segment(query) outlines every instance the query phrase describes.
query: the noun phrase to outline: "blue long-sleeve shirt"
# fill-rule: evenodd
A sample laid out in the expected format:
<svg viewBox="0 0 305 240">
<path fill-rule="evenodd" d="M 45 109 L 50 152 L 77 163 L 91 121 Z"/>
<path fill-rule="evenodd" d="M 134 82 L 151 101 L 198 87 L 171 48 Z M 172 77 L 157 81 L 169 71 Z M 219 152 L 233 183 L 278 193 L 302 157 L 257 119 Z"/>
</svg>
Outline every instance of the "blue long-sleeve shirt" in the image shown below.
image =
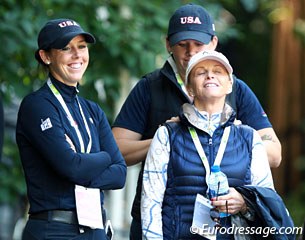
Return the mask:
<svg viewBox="0 0 305 240">
<path fill-rule="evenodd" d="M 62 106 L 46 84 L 37 91 L 30 94 L 22 101 L 18 114 L 16 133 L 16 138 L 25 175 L 30 206 L 29 213 L 33 213 L 52 209 L 75 210 L 75 198 L 74 191 L 75 185 L 101 189 L 101 203 L 103 204 L 104 195 L 102 190 L 115 189 L 121 188 L 125 185 L 127 167 L 113 137 L 110 126 L 105 114 L 97 104 L 81 97 L 77 97 L 78 91 L 76 87 L 67 86 L 51 77 L 52 82 L 63 98 L 70 112 L 80 131 L 85 146 L 88 145 L 89 139 L 77 100 L 78 99 L 89 127 L 92 139 L 92 145 L 90 153 L 81 153 L 80 144 L 75 129 L 71 124 Z M 72 149 L 70 144 L 65 140 L 67 135 L 72 141 L 76 151 Z"/>
</svg>

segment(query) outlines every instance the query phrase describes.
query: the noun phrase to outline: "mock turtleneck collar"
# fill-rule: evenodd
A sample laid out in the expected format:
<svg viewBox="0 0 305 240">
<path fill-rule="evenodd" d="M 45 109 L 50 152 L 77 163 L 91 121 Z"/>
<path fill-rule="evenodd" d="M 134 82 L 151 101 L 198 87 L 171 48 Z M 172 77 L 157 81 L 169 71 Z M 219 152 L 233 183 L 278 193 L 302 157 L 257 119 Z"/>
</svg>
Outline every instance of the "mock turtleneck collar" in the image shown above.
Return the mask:
<svg viewBox="0 0 305 240">
<path fill-rule="evenodd" d="M 186 118 L 188 122 L 199 129 L 207 132 L 211 134 L 219 125 L 223 125 L 233 117 L 234 118 L 235 117 L 235 113 L 231 106 L 226 103 L 224 105 L 223 111 L 220 113 L 213 116 L 215 118 L 212 122 L 208 122 L 211 120 L 210 119 L 201 114 L 193 104 L 185 103 L 182 107 L 183 114 L 184 118 Z"/>
<path fill-rule="evenodd" d="M 77 89 L 78 85 L 77 83 L 77 87 L 67 85 L 61 82 L 56 79 L 50 74 L 49 75 L 49 76 L 52 82 L 56 88 L 60 93 L 65 101 L 68 102 L 72 102 L 76 97 L 79 91 L 78 88 Z"/>
</svg>

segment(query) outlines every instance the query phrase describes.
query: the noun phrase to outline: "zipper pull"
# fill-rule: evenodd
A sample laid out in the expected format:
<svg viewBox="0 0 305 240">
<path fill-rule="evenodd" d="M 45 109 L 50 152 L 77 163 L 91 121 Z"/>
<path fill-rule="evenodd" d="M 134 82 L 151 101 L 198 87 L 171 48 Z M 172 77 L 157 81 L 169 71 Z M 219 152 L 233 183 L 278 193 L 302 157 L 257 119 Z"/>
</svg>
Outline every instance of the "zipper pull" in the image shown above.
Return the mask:
<svg viewBox="0 0 305 240">
<path fill-rule="evenodd" d="M 209 145 L 212 145 L 212 138 L 209 138 Z"/>
</svg>

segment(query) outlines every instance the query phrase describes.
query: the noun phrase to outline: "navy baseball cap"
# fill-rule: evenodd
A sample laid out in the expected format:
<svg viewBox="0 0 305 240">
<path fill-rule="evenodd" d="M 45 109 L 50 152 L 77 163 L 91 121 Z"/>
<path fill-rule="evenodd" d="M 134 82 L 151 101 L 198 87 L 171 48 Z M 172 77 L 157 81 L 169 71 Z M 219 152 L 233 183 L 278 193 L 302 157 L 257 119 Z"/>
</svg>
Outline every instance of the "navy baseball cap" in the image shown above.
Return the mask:
<svg viewBox="0 0 305 240">
<path fill-rule="evenodd" d="M 54 19 L 47 22 L 40 31 L 38 37 L 38 49 L 35 54 L 36 59 L 41 62 L 39 54 L 38 55 L 39 50 L 60 49 L 64 48 L 75 36 L 80 35 L 84 35 L 86 42 L 91 43 L 95 43 L 95 39 L 93 35 L 87 32 L 85 32 L 79 24 L 73 20 L 69 19 Z"/>
<path fill-rule="evenodd" d="M 212 38 L 215 34 L 215 28 L 213 20 L 209 13 L 205 10 L 202 6 L 194 4 L 186 4 L 177 9 L 170 19 L 168 29 L 168 39 L 171 46 L 175 45 L 180 41 L 190 39 L 198 41 L 208 45 Z"/>
</svg>

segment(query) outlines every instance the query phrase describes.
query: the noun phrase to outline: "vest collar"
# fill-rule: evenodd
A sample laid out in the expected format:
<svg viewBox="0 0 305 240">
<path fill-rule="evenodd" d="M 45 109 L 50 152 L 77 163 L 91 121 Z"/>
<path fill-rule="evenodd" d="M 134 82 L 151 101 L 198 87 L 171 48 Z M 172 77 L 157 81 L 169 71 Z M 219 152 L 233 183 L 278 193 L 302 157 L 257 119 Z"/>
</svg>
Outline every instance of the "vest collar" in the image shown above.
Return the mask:
<svg viewBox="0 0 305 240">
<path fill-rule="evenodd" d="M 195 127 L 203 131 L 205 131 L 205 128 L 207 120 L 204 118 L 203 118 L 199 112 L 193 104 L 185 103 L 182 107 L 182 113 L 189 123 Z M 231 116 L 234 114 L 234 111 L 231 106 L 226 103 L 225 104 L 223 110 L 221 114 L 219 125 L 223 125 L 230 120 Z"/>
</svg>

